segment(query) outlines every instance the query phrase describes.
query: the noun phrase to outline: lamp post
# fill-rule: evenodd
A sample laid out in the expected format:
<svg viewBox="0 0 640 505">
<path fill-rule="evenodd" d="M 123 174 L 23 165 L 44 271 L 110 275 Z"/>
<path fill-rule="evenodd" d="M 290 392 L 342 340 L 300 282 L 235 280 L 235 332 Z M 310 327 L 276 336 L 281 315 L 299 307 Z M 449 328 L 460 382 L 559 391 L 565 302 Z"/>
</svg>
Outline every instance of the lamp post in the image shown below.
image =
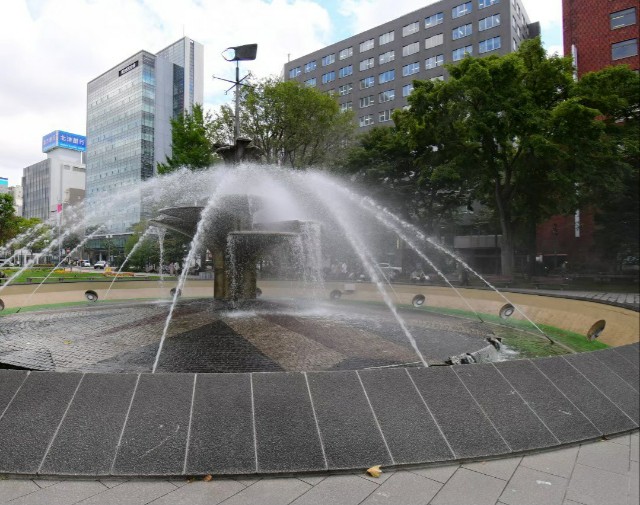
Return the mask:
<svg viewBox="0 0 640 505">
<path fill-rule="evenodd" d="M 105 236 L 107 240 L 108 253 L 107 256 L 107 262 L 110 266 L 111 264 L 111 240 L 113 236 L 112 234 L 108 234 Z"/>
</svg>

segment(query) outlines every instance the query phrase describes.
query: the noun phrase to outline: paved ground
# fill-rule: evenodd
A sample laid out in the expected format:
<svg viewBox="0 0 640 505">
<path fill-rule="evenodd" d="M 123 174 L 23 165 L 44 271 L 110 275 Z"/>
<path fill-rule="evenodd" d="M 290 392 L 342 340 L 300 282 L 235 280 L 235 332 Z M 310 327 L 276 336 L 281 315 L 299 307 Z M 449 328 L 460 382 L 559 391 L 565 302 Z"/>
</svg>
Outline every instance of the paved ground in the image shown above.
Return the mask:
<svg viewBox="0 0 640 505">
<path fill-rule="evenodd" d="M 628 306 L 638 310 L 640 307 L 640 293 L 634 293 L 599 292 L 583 291 L 561 290 L 554 289 L 548 290 L 543 289 L 531 290 L 525 290 L 513 289 L 509 291 L 520 292 L 524 292 L 534 294 L 542 294 L 556 296 L 560 296 L 572 298 L 582 298 L 595 301 Z"/>
<path fill-rule="evenodd" d="M 380 504 L 401 505 L 419 504 L 486 505 L 634 505 L 639 503 L 638 431 L 615 438 L 533 455 L 460 465 L 454 465 L 384 472 L 377 480 L 364 473 L 335 475 L 305 475 L 289 478 L 212 479 L 209 483 L 201 480 L 74 480 L 0 479 L 0 503 L 15 505 L 144 505 L 214 504 L 231 505 L 259 504 L 264 505 L 332 505 Z"/>
</svg>

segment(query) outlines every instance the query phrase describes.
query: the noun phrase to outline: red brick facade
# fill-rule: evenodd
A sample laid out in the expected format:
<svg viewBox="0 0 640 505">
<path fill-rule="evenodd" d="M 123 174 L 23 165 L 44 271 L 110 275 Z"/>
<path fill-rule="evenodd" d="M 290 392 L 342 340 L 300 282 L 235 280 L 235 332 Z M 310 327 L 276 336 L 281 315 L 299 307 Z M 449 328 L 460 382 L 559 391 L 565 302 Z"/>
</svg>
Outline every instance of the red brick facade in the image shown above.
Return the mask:
<svg viewBox="0 0 640 505">
<path fill-rule="evenodd" d="M 610 65 L 626 64 L 636 71 L 640 66 L 639 54 L 625 58 L 612 60 L 612 44 L 620 42 L 635 39 L 637 45 L 638 37 L 638 0 L 562 0 L 563 6 L 563 27 L 564 55 L 572 55 L 572 46 L 576 46 L 578 75 L 580 76 L 587 72 L 595 71 Z M 636 24 L 619 28 L 611 29 L 610 14 L 636 7 Z"/>
</svg>

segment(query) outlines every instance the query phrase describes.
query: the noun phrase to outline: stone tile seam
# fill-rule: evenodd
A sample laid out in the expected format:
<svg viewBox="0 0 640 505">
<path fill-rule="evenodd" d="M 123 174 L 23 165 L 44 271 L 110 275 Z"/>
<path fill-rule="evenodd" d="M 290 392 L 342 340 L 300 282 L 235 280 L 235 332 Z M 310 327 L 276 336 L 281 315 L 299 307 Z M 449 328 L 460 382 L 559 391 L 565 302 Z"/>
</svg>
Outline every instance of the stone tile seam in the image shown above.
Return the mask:
<svg viewBox="0 0 640 505">
<path fill-rule="evenodd" d="M 579 370 L 568 360 L 564 356 L 560 356 L 560 359 L 562 359 L 566 362 L 588 381 L 597 390 L 604 396 L 621 412 L 628 418 L 637 426 L 638 424 L 625 412 L 607 395 L 599 388 L 585 375 Z"/>
<path fill-rule="evenodd" d="M 356 375 L 363 391 L 371 412 L 374 421 L 381 436 L 392 463 L 392 465 L 395 465 L 395 461 L 392 453 L 388 445 L 386 438 L 380 425 L 376 414 L 371 403 L 369 396 L 365 388 L 361 378 L 357 370 L 356 371 Z"/>
<path fill-rule="evenodd" d="M 604 367 L 608 369 L 622 380 L 625 384 L 629 385 L 629 387 L 637 393 L 639 392 L 637 388 L 637 387 L 630 383 L 609 366 L 606 362 L 599 358 L 598 357 L 598 352 L 595 352 L 594 354 L 596 358 Z"/>
<path fill-rule="evenodd" d="M 512 389 L 526 406 L 549 432 L 560 445 L 562 443 L 555 434 L 533 408 L 525 399 L 520 393 L 517 389 L 502 373 L 495 365 L 494 363 L 490 363 L 493 367 Z"/>
<path fill-rule="evenodd" d="M 140 372 L 137 376 L 136 382 L 133 390 L 125 418 L 118 441 L 115 450 L 110 470 L 110 474 L 113 475 L 115 467 L 116 462 L 124 433 L 127 425 L 130 413 L 134 400 L 137 390 L 141 376 Z"/>
<path fill-rule="evenodd" d="M 445 442 L 453 457 L 457 459 L 458 457 L 453 448 L 450 444 L 441 427 L 428 405 L 426 401 L 416 385 L 414 380 L 406 367 L 405 371 L 428 412 L 439 432 Z"/>
<path fill-rule="evenodd" d="M 325 470 L 329 468 L 325 449 L 324 442 L 320 428 L 314 403 L 310 387 L 308 380 L 307 372 L 303 372 L 308 393 L 310 401 L 317 432 L 323 457 L 325 464 Z"/>
<path fill-rule="evenodd" d="M 618 349 L 618 347 L 612 347 L 609 349 L 613 349 L 613 350 L 618 356 L 622 358 L 626 361 L 634 366 L 638 366 L 638 361 L 634 362 L 628 359 L 628 358 L 625 354 L 620 352 Z M 640 355 L 639 358 L 640 360 Z"/>
<path fill-rule="evenodd" d="M 471 397 L 482 413 L 488 421 L 504 443 L 508 450 L 508 452 L 514 452 L 508 443 L 504 438 L 495 425 L 491 419 L 482 407 L 478 401 L 468 388 L 467 386 L 457 373 L 455 367 L 451 367 L 452 370 L 456 377 Z"/>
<path fill-rule="evenodd" d="M 253 373 L 249 373 L 250 383 L 251 404 L 252 424 L 252 429 L 254 446 L 255 464 L 255 472 L 258 473 L 259 465 L 258 457 L 257 436 L 256 426 L 255 411 L 254 389 L 253 382 Z"/>
<path fill-rule="evenodd" d="M 42 459 L 35 474 L 39 474 L 46 459 L 55 440 L 72 404 L 79 389 L 83 381 L 86 374 L 84 372 L 80 378 L 63 414 L 53 435 L 51 439 L 48 444 Z"/>
<path fill-rule="evenodd" d="M 0 419 L 1 421 L 5 414 L 8 410 L 16 397 L 29 376 L 30 376 L 31 372 L 32 371 L 27 371 L 23 380 L 15 391 L 7 405 L 3 411 L 0 415 Z"/>
<path fill-rule="evenodd" d="M 195 397 L 196 385 L 198 374 L 195 372 L 192 388 L 191 403 L 190 408 L 189 419 L 186 437 L 185 453 L 184 457 L 183 468 L 182 474 L 185 475 L 187 467 L 189 451 L 191 430 L 192 424 L 194 403 Z"/>
</svg>

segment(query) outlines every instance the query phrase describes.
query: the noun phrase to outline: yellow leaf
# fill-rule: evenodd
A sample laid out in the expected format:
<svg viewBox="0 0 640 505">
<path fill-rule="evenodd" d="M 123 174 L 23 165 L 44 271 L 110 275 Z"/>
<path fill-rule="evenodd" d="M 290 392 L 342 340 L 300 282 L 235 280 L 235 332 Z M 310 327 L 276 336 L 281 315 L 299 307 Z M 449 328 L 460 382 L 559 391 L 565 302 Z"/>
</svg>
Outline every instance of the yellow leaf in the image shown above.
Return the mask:
<svg viewBox="0 0 640 505">
<path fill-rule="evenodd" d="M 73 342 L 70 340 L 65 340 L 63 343 L 67 345 L 69 345 Z"/>
<path fill-rule="evenodd" d="M 207 482 L 211 481 L 213 477 L 211 476 L 213 475 L 207 474 L 209 475 L 204 476 L 203 481 Z"/>
<path fill-rule="evenodd" d="M 380 465 L 376 465 L 368 469 L 367 472 L 369 475 L 375 478 L 378 478 L 381 474 L 382 473 Z"/>
</svg>

